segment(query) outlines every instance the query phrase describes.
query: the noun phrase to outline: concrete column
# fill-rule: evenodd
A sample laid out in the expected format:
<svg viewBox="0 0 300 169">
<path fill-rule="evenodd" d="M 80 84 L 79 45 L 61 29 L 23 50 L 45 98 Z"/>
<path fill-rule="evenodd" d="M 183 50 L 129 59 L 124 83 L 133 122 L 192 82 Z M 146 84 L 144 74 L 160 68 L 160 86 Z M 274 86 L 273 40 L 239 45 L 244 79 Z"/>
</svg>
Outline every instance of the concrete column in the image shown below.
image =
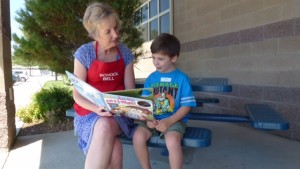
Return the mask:
<svg viewBox="0 0 300 169">
<path fill-rule="evenodd" d="M 10 17 L 10 4 L 9 0 L 1 0 L 0 3 L 0 151 L 8 151 L 13 144 L 16 137 L 15 116 L 15 108 L 13 94 L 12 72 L 11 51 L 11 40 Z"/>
</svg>

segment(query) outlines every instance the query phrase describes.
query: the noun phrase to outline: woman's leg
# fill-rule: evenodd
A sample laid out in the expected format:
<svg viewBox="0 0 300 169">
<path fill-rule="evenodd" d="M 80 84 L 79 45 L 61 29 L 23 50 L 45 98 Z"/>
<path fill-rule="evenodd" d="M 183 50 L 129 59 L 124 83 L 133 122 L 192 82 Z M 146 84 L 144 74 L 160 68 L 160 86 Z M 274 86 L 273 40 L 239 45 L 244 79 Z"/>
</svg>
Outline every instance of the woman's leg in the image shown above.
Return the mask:
<svg viewBox="0 0 300 169">
<path fill-rule="evenodd" d="M 182 169 L 183 157 L 182 149 L 181 144 L 181 137 L 182 137 L 180 133 L 175 131 L 170 131 L 166 133 L 165 136 L 167 148 L 169 152 L 169 156 L 170 168 L 173 169 Z"/>
<path fill-rule="evenodd" d="M 123 148 L 121 143 L 119 139 L 117 138 L 115 138 L 113 150 L 112 155 L 109 166 L 108 168 L 111 169 L 122 169 L 123 167 Z"/>
<path fill-rule="evenodd" d="M 102 118 L 98 119 L 94 126 L 93 133 L 91 141 L 86 157 L 85 165 L 85 169 L 107 169 L 111 160 L 113 152 L 114 152 L 114 159 L 115 157 L 116 159 L 115 154 L 122 153 L 122 149 L 115 141 L 117 136 L 121 131 L 117 123 L 114 119 L 114 118 L 100 117 Z M 118 146 L 115 149 L 114 146 Z M 118 161 L 112 161 L 115 162 L 120 162 Z M 122 154 L 120 155 L 122 159 Z"/>
<path fill-rule="evenodd" d="M 133 137 L 133 141 L 134 149 L 136 153 L 136 155 L 143 169 L 151 169 L 150 161 L 149 156 L 147 144 L 147 140 L 151 137 L 151 132 L 145 128 L 143 127 L 138 127 L 135 131 Z"/>
</svg>

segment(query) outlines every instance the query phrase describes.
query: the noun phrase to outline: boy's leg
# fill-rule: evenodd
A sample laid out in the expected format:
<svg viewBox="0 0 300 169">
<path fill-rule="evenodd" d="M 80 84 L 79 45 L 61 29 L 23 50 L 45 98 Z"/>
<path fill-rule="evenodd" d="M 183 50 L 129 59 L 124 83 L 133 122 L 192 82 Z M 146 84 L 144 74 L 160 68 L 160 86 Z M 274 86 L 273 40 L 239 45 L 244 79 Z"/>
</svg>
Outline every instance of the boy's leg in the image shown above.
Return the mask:
<svg viewBox="0 0 300 169">
<path fill-rule="evenodd" d="M 151 137 L 151 132 L 147 129 L 144 127 L 137 127 L 137 128 L 134 133 L 133 137 L 133 141 L 134 149 L 136 153 L 137 157 L 140 162 L 141 165 L 143 169 L 151 169 L 150 161 L 149 156 L 147 144 L 147 140 Z"/>
<path fill-rule="evenodd" d="M 182 169 L 183 160 L 183 156 L 181 144 L 182 135 L 179 132 L 175 131 L 170 131 L 165 134 L 165 137 L 167 148 L 169 152 L 169 156 L 170 168 L 173 169 Z"/>
<path fill-rule="evenodd" d="M 181 144 L 181 141 L 186 129 L 186 124 L 182 122 L 176 122 L 168 128 L 164 134 L 165 139 L 166 141 L 166 145 L 169 152 L 169 156 L 170 168 L 173 169 L 181 169 L 183 164 L 183 156 Z"/>
</svg>

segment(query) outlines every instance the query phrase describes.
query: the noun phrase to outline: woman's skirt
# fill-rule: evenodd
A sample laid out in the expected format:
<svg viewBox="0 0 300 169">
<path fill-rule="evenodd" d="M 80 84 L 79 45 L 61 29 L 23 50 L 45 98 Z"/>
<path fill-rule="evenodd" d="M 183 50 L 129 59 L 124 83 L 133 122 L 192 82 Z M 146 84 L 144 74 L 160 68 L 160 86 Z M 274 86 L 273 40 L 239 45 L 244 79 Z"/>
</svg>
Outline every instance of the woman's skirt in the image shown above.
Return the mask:
<svg viewBox="0 0 300 169">
<path fill-rule="evenodd" d="M 83 154 L 87 154 L 88 149 L 92 139 L 94 126 L 97 121 L 100 117 L 100 116 L 95 113 L 91 113 L 87 115 L 83 116 L 80 116 L 75 113 L 74 120 L 74 132 L 75 134 L 78 138 L 78 145 L 80 149 L 85 153 Z M 136 126 L 133 119 L 131 119 L 121 116 L 115 116 L 114 118 L 118 123 L 122 131 L 123 131 L 121 135 L 125 135 L 129 138 L 132 138 Z"/>
</svg>

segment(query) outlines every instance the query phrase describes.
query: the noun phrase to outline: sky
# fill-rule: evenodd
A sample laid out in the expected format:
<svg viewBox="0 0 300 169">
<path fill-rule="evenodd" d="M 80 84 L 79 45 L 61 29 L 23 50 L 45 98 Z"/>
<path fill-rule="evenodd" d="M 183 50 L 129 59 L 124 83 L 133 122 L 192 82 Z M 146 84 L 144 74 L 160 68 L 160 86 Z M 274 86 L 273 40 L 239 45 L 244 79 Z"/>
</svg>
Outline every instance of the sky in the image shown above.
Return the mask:
<svg viewBox="0 0 300 169">
<path fill-rule="evenodd" d="M 10 0 L 10 13 L 11 27 L 11 31 L 12 35 L 14 33 L 18 33 L 16 34 L 21 35 L 21 31 L 19 30 L 20 26 L 18 23 L 19 22 L 16 22 L 14 18 L 17 16 L 16 13 L 19 9 L 24 8 L 25 1 L 23 0 Z"/>
</svg>

